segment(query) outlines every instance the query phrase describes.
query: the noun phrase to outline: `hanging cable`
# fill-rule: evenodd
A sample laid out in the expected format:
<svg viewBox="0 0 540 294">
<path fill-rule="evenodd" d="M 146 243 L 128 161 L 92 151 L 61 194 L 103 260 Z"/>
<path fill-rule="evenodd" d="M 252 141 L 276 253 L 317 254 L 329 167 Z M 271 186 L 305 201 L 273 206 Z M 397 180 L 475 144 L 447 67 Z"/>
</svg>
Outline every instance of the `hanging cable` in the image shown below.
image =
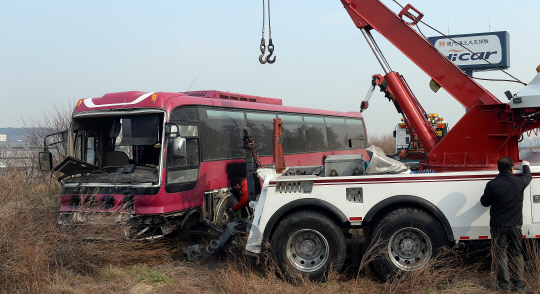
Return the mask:
<svg viewBox="0 0 540 294">
<path fill-rule="evenodd" d="M 263 17 L 262 32 L 262 36 L 260 44 L 260 48 L 261 54 L 259 57 L 259 60 L 261 64 L 265 64 L 266 63 L 266 59 L 264 57 L 265 51 L 266 53 L 266 48 L 264 35 L 265 31 L 265 0 L 262 0 L 263 4 Z"/>
<path fill-rule="evenodd" d="M 268 10 L 269 28 L 269 39 L 268 50 L 270 54 L 266 57 L 266 62 L 270 64 L 273 64 L 276 60 L 276 58 L 275 55 L 273 59 L 270 59 L 273 54 L 274 48 L 274 46 L 272 40 L 271 31 L 270 6 L 270 0 L 268 0 Z"/>
</svg>

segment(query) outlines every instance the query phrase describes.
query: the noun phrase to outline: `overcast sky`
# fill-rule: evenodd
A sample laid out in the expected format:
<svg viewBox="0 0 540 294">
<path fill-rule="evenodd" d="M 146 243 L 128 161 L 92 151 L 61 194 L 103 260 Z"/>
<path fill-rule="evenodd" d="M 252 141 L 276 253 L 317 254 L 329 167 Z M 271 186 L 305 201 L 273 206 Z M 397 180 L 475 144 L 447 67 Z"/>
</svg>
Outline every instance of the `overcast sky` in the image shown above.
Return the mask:
<svg viewBox="0 0 540 294">
<path fill-rule="evenodd" d="M 194 80 L 191 90 L 218 90 L 283 99 L 285 105 L 344 111 L 357 110 L 369 87 L 372 75 L 383 72 L 360 32 L 353 24 L 339 0 L 319 0 L 271 1 L 272 34 L 277 60 L 275 64 L 260 65 L 258 60 L 262 21 L 262 1 L 189 1 L 185 0 L 167 1 L 41 1 L 7 0 L 2 2 L 2 16 L 0 20 L 0 83 L 3 96 L 0 101 L 0 127 L 18 127 L 22 118 L 39 119 L 57 107 L 82 98 L 98 97 L 110 92 L 129 91 L 186 91 Z M 410 0 L 412 5 L 425 14 L 424 21 L 446 33 L 461 34 L 494 31 L 508 31 L 510 35 L 511 61 L 510 73 L 527 83 L 535 76 L 535 67 L 540 64 L 539 16 L 540 1 L 459 0 L 449 1 Z M 404 76 L 427 112 L 436 112 L 453 126 L 464 113 L 463 107 L 443 90 L 433 94 L 428 87 L 430 78 L 419 69 L 380 35 L 374 31 L 375 38 L 393 69 Z M 401 118 L 392 106 L 377 90 L 364 116 L 369 134 L 390 133 Z M 502 101 L 507 101 L 502 92 L 509 90 L 515 93 L 524 86 L 516 83 L 479 81 L 482 85 Z M 507 78 L 499 72 L 481 72 L 474 75 L 486 78 Z M 426 36 L 438 36 L 423 25 L 422 30 Z M 385 4 L 396 12 L 397 4 L 385 0 Z"/>
</svg>

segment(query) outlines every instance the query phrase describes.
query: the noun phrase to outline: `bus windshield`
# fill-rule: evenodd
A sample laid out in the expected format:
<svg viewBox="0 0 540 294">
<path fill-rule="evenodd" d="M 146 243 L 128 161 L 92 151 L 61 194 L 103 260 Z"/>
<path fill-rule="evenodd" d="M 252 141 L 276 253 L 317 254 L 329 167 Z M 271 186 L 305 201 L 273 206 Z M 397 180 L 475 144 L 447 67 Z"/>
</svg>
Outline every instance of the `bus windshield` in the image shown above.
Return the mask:
<svg viewBox="0 0 540 294">
<path fill-rule="evenodd" d="M 73 158 L 74 157 L 100 167 L 100 169 L 90 174 L 77 174 L 72 177 L 70 181 L 80 181 L 79 177 L 85 177 L 85 182 L 95 182 L 138 183 L 146 182 L 157 183 L 159 179 L 158 167 L 160 163 L 162 140 L 161 128 L 163 121 L 163 115 L 156 113 L 148 114 L 117 116 L 88 116 L 74 119 L 72 129 Z M 114 174 L 113 178 L 109 174 Z"/>
</svg>

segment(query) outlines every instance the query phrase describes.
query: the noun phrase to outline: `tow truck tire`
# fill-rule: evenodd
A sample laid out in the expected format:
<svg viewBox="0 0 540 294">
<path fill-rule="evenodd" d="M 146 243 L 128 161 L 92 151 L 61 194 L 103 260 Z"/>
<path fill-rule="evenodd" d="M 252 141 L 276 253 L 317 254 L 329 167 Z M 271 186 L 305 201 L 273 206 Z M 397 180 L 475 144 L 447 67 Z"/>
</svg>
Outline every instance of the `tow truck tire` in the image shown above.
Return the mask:
<svg viewBox="0 0 540 294">
<path fill-rule="evenodd" d="M 381 278 L 385 279 L 390 275 L 398 273 L 400 271 L 411 271 L 419 269 L 425 266 L 432 258 L 436 256 L 440 248 L 450 245 L 443 226 L 438 220 L 428 213 L 422 210 L 415 208 L 399 208 L 387 214 L 375 224 L 375 228 L 372 232 L 371 244 L 375 246 L 374 254 L 380 255 L 372 263 L 372 265 Z"/>
<path fill-rule="evenodd" d="M 343 266 L 346 255 L 346 241 L 342 230 L 329 218 L 323 214 L 311 211 L 300 211 L 289 215 L 279 222 L 276 229 L 271 238 L 271 247 L 282 274 L 293 277 L 298 274 L 313 280 L 319 280 L 325 277 L 331 267 L 335 271 L 341 270 Z"/>
</svg>

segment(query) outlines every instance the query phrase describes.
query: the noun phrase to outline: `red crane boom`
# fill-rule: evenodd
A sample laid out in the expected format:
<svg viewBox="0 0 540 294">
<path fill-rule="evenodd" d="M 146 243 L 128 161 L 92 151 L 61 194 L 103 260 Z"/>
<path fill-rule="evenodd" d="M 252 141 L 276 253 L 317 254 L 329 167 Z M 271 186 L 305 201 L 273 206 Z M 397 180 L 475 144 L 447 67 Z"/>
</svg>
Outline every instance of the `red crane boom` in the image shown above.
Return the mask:
<svg viewBox="0 0 540 294">
<path fill-rule="evenodd" d="M 424 15 L 409 4 L 397 15 L 378 0 L 341 0 L 354 23 L 363 33 L 385 72 L 384 78 L 397 103 L 411 124 L 429 155 L 427 159 L 421 163 L 422 167 L 441 171 L 495 169 L 499 157 L 510 156 L 516 163 L 519 159 L 518 140 L 523 133 L 540 126 L 538 118 L 538 107 L 520 108 L 512 108 L 507 104 L 502 102 L 460 70 L 412 28 Z M 468 111 L 448 133 L 444 138 L 440 140 L 427 121 L 422 109 L 402 77 L 391 69 L 370 34 L 371 29 L 379 32 L 465 107 Z M 407 17 L 411 21 L 404 21 L 403 16 Z"/>
</svg>

